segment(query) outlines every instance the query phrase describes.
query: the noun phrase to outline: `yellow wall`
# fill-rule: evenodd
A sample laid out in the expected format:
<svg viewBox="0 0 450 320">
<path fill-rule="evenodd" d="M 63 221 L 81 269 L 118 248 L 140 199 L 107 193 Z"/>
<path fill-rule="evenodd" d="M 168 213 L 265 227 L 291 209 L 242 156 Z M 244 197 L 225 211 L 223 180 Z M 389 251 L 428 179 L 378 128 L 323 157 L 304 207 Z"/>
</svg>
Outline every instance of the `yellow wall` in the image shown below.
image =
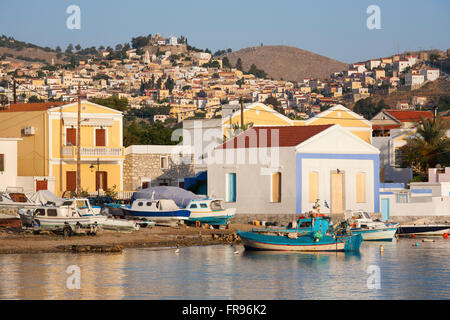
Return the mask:
<svg viewBox="0 0 450 320">
<path fill-rule="evenodd" d="M 334 124 L 338 124 L 348 129 L 352 133 L 369 143 L 371 143 L 371 125 L 366 122 L 362 120 L 357 118 L 349 112 L 342 110 L 335 110 L 326 115 L 320 114 L 316 117 L 306 121 L 294 121 L 294 125 L 317 125 Z M 352 128 L 359 128 L 356 130 L 352 130 Z"/>
<path fill-rule="evenodd" d="M 52 119 L 52 157 L 56 158 L 60 158 L 60 147 L 65 145 L 66 137 L 66 131 L 63 125 L 63 121 L 59 119 Z M 121 125 L 121 121 L 114 121 L 113 126 L 109 127 L 104 127 L 107 128 L 107 146 L 105 147 L 112 148 L 117 148 L 121 147 L 120 135 Z M 91 126 L 81 126 L 81 146 L 86 147 L 95 147 L 95 127 Z M 86 116 L 84 114 L 82 118 Z"/>
<path fill-rule="evenodd" d="M 27 112 L 0 112 L 0 137 L 12 137 L 23 138 L 18 143 L 18 176 L 45 176 L 49 174 L 48 161 L 48 138 L 46 130 L 48 119 L 45 111 L 29 111 Z M 29 126 L 36 127 L 35 135 L 27 136 L 22 134 L 22 129 Z"/>
<path fill-rule="evenodd" d="M 259 106 L 255 106 L 254 108 L 250 109 L 246 109 L 244 112 L 244 123 L 246 124 L 251 123 L 255 126 L 283 126 L 292 125 L 292 123 L 282 117 L 278 116 L 276 110 L 267 110 Z M 230 127 L 230 117 L 226 117 L 223 124 L 224 135 L 226 135 Z M 241 116 L 239 112 L 233 117 L 231 119 L 231 124 L 241 124 Z"/>
<path fill-rule="evenodd" d="M 96 178 L 97 164 L 95 162 L 83 163 L 81 165 L 81 188 L 83 191 L 94 192 L 96 191 Z M 76 171 L 77 167 L 76 162 L 72 162 L 74 163 L 58 165 L 60 164 L 54 164 L 52 167 L 55 178 L 55 193 L 60 197 L 66 189 L 66 171 Z M 116 192 L 120 189 L 121 180 L 120 171 L 120 164 L 110 164 L 100 163 L 100 171 L 107 171 L 107 185 L 109 189 L 116 185 Z M 90 168 L 91 164 L 94 164 L 95 168 L 92 172 Z"/>
<path fill-rule="evenodd" d="M 65 133 L 62 119 L 52 119 L 50 124 L 49 114 L 60 115 L 60 109 L 47 113 L 47 110 L 39 111 L 15 112 L 0 112 L 0 137 L 14 137 L 23 138 L 18 143 L 18 176 L 50 176 L 50 160 L 52 160 L 52 174 L 55 178 L 55 191 L 59 196 L 66 188 L 66 171 L 76 171 L 76 160 L 75 153 L 71 156 L 62 156 L 60 151 L 65 142 Z M 108 188 L 115 184 L 119 190 L 121 183 L 120 164 L 124 159 L 121 137 L 121 121 L 115 120 L 112 126 L 107 126 L 107 148 L 122 148 L 121 156 L 81 156 L 82 168 L 81 172 L 82 188 L 91 191 L 95 191 L 95 173 L 90 172 L 89 166 L 98 158 L 102 161 L 109 161 L 109 164 L 101 164 L 101 171 L 108 171 Z M 104 114 L 109 113 L 113 116 L 119 114 L 119 112 L 100 107 L 87 102 L 82 102 L 82 118 L 89 118 L 89 114 Z M 81 147 L 95 147 L 95 126 L 81 126 Z M 35 135 L 27 136 L 22 134 L 23 127 L 32 126 L 36 128 Z M 72 106 L 62 108 L 63 113 L 70 112 L 77 114 L 78 108 L 76 103 Z M 49 155 L 49 143 L 52 147 L 52 154 Z M 62 157 L 62 162 L 71 164 L 53 164 L 59 162 Z M 51 127 L 51 140 L 49 137 Z M 70 117 L 75 116 L 71 113 Z"/>
<path fill-rule="evenodd" d="M 312 119 L 315 119 L 308 123 L 311 125 L 336 124 L 338 124 L 344 127 L 353 127 L 370 128 L 371 126 L 363 121 L 362 121 L 351 114 L 347 112 L 341 110 L 337 110 L 328 114 L 322 118 L 320 116 Z"/>
</svg>

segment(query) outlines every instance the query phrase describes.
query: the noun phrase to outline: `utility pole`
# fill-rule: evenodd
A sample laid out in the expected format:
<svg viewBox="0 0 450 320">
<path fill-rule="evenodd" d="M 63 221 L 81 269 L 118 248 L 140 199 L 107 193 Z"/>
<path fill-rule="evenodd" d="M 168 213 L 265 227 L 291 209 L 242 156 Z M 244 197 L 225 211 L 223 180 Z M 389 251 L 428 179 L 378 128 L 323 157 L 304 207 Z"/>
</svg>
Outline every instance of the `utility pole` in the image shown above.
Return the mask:
<svg viewBox="0 0 450 320">
<path fill-rule="evenodd" d="M 14 77 L 13 82 L 13 103 L 16 104 L 17 102 L 16 84 L 16 81 Z"/>
<path fill-rule="evenodd" d="M 243 98 L 242 95 L 240 99 L 241 105 L 241 129 L 244 130 L 244 109 Z"/>
<path fill-rule="evenodd" d="M 78 109 L 77 130 L 77 165 L 76 186 L 76 192 L 77 196 L 80 196 L 81 192 L 81 167 L 80 146 L 80 142 L 81 134 L 80 136 L 81 118 L 81 94 L 80 83 L 78 83 Z"/>
</svg>

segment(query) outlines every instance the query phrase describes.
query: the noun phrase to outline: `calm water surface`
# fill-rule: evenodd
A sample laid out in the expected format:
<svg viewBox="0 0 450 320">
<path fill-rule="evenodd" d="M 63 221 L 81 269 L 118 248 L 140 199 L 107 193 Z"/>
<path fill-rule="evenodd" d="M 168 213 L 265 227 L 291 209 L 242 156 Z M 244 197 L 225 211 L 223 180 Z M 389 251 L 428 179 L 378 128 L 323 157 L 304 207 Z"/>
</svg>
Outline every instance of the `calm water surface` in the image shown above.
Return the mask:
<svg viewBox="0 0 450 320">
<path fill-rule="evenodd" d="M 317 254 L 244 251 L 243 246 L 235 246 L 241 252 L 236 256 L 234 247 L 218 245 L 214 246 L 181 248 L 177 255 L 173 249 L 127 249 L 121 254 L 24 254 L 0 255 L 0 299 L 256 299 L 260 300 L 273 299 L 450 299 L 450 240 L 437 238 L 435 243 L 422 242 L 418 239 L 403 239 L 392 242 L 363 242 L 360 254 L 336 253 L 323 253 Z M 81 271 L 81 288 L 69 290 L 65 284 L 70 275 L 65 272 L 69 265 L 78 265 Z M 370 275 L 367 271 L 372 264 L 380 268 L 381 289 L 368 289 L 367 280 Z M 379 250 L 380 243 L 385 248 L 382 255 Z M 417 242 L 419 247 L 412 246 Z"/>
</svg>

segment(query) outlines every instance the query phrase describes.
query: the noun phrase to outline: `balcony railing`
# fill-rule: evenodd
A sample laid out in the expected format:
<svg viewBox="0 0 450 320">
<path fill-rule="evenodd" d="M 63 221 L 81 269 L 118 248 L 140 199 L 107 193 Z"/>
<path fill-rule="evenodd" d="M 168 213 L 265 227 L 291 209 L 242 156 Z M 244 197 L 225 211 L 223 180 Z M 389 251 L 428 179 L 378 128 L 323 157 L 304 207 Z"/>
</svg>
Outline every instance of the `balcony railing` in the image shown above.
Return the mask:
<svg viewBox="0 0 450 320">
<path fill-rule="evenodd" d="M 83 156 L 91 157 L 114 156 L 123 156 L 123 147 L 82 147 L 80 149 L 80 155 Z M 62 157 L 75 157 L 77 154 L 77 146 L 64 146 L 62 149 Z"/>
</svg>

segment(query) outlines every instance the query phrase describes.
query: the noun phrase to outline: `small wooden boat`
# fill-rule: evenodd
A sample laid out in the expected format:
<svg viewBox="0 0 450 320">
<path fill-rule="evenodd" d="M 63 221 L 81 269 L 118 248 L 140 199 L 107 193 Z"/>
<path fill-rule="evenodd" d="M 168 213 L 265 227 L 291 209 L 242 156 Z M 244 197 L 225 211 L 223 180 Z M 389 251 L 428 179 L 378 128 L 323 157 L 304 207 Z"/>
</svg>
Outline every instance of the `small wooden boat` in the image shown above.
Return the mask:
<svg viewBox="0 0 450 320">
<path fill-rule="evenodd" d="M 289 251 L 309 251 L 313 252 L 328 251 L 359 251 L 362 240 L 362 236 L 358 234 L 356 235 L 348 234 L 345 228 L 341 227 L 339 229 L 333 230 L 330 226 L 331 219 L 322 215 L 313 215 L 307 218 L 303 216 L 298 220 L 296 229 L 280 228 L 279 229 L 271 228 L 253 229 L 249 232 L 239 231 L 236 233 L 240 236 L 246 250 L 266 250 Z"/>
<path fill-rule="evenodd" d="M 206 223 L 210 225 L 228 225 L 231 218 L 235 216 L 236 209 L 234 208 L 224 209 L 222 200 L 206 199 L 195 199 L 190 202 L 186 208 L 190 211 L 189 221 L 195 222 Z"/>
</svg>

